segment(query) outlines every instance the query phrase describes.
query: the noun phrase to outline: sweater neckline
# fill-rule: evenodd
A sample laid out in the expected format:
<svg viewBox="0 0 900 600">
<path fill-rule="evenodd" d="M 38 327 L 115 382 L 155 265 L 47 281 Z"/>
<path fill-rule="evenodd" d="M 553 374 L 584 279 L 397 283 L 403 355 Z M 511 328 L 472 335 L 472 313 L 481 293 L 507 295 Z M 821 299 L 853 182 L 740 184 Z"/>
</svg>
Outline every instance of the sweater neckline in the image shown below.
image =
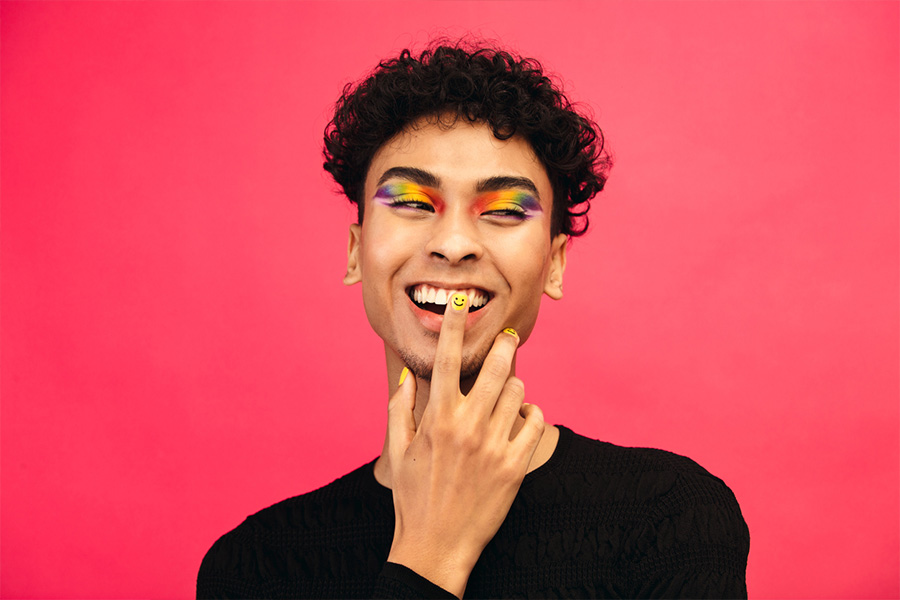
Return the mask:
<svg viewBox="0 0 900 600">
<path fill-rule="evenodd" d="M 563 461 L 568 452 L 575 435 L 573 431 L 563 425 L 555 424 L 559 432 L 557 443 L 551 455 L 545 463 L 525 475 L 522 486 L 531 485 L 535 481 L 556 470 L 559 463 Z"/>
<path fill-rule="evenodd" d="M 556 467 L 567 455 L 572 442 L 576 435 L 572 430 L 562 425 L 555 424 L 559 431 L 559 435 L 556 446 L 551 455 L 545 463 L 525 475 L 522 483 L 522 487 L 533 485 L 533 482 L 554 471 Z M 377 457 L 362 468 L 365 486 L 379 496 L 386 496 L 392 498 L 392 490 L 378 482 L 374 475 L 374 468 Z"/>
</svg>

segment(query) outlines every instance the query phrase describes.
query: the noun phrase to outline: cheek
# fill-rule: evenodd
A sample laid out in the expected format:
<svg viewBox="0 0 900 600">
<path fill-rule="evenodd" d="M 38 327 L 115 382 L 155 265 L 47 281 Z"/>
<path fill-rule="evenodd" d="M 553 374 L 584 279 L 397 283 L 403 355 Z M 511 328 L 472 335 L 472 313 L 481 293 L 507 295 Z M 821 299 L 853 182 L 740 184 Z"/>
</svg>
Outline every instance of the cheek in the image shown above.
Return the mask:
<svg viewBox="0 0 900 600">
<path fill-rule="evenodd" d="M 364 230 L 363 241 L 360 251 L 360 268 L 362 275 L 362 284 L 364 297 L 367 301 L 381 297 L 381 302 L 385 301 L 385 295 L 390 293 L 392 283 L 398 273 L 409 260 L 412 255 L 414 242 L 408 232 L 381 226 Z M 371 241 L 377 239 L 377 243 Z"/>
<path fill-rule="evenodd" d="M 363 225 L 361 242 L 360 259 L 360 265 L 365 275 L 377 276 L 388 267 L 391 261 L 391 250 L 394 245 L 390 229 L 386 228 L 373 214 Z"/>
<path fill-rule="evenodd" d="M 517 250 L 503 255 L 502 260 L 511 283 L 514 281 L 523 288 L 543 289 L 543 281 L 549 265 L 548 257 L 550 245 L 541 238 L 535 239 L 530 239 L 523 243 L 516 246 Z"/>
</svg>

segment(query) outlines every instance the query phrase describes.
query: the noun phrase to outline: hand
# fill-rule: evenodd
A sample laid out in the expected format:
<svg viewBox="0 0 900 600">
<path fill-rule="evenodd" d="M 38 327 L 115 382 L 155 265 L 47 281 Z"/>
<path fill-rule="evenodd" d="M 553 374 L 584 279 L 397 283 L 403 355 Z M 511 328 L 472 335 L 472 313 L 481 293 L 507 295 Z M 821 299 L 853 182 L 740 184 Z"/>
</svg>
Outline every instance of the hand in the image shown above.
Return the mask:
<svg viewBox="0 0 900 600">
<path fill-rule="evenodd" d="M 461 598 L 469 576 L 481 553 L 502 524 L 517 493 L 545 427 L 539 407 L 523 404 L 524 388 L 522 381 L 508 374 L 520 339 L 507 331 L 499 333 L 468 396 L 460 393 L 459 380 L 468 301 L 457 311 L 452 300 L 447 303 L 435 357 L 429 399 L 417 429 L 413 414 L 415 406 L 415 377 L 410 374 L 389 401 L 388 446 L 396 521 L 389 561 L 402 564 Z M 524 416 L 524 424 L 512 435 L 519 415 Z"/>
</svg>

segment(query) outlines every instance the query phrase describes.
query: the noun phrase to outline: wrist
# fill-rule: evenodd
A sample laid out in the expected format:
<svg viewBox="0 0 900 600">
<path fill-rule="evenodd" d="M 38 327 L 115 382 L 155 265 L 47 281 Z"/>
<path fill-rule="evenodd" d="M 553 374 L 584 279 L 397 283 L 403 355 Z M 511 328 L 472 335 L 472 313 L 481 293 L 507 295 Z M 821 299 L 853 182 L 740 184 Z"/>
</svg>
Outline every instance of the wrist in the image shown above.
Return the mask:
<svg viewBox="0 0 900 600">
<path fill-rule="evenodd" d="M 469 576 L 477 559 L 477 555 L 474 560 L 465 557 L 469 553 L 423 545 L 407 546 L 400 544 L 393 544 L 388 557 L 388 562 L 403 565 L 417 574 L 460 598 L 463 596 Z"/>
</svg>

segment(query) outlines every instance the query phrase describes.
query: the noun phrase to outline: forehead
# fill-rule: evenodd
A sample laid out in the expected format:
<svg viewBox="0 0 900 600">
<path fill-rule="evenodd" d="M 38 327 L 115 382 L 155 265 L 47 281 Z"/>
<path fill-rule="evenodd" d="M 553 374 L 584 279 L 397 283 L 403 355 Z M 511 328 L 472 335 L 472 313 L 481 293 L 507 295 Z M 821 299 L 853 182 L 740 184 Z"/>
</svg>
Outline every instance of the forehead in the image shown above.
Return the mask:
<svg viewBox="0 0 900 600">
<path fill-rule="evenodd" d="M 479 181 L 499 177 L 527 178 L 533 182 L 542 203 L 547 202 L 548 208 L 552 197 L 551 186 L 545 169 L 528 142 L 523 138 L 515 136 L 507 140 L 499 140 L 493 135 L 489 126 L 479 122 L 472 123 L 460 118 L 454 124 L 440 123 L 433 118 L 418 121 L 384 144 L 375 154 L 367 173 L 365 188 L 366 201 L 371 199 L 381 178 L 388 170 L 400 167 L 411 167 L 434 174 L 442 191 L 467 194 L 475 190 Z"/>
</svg>

